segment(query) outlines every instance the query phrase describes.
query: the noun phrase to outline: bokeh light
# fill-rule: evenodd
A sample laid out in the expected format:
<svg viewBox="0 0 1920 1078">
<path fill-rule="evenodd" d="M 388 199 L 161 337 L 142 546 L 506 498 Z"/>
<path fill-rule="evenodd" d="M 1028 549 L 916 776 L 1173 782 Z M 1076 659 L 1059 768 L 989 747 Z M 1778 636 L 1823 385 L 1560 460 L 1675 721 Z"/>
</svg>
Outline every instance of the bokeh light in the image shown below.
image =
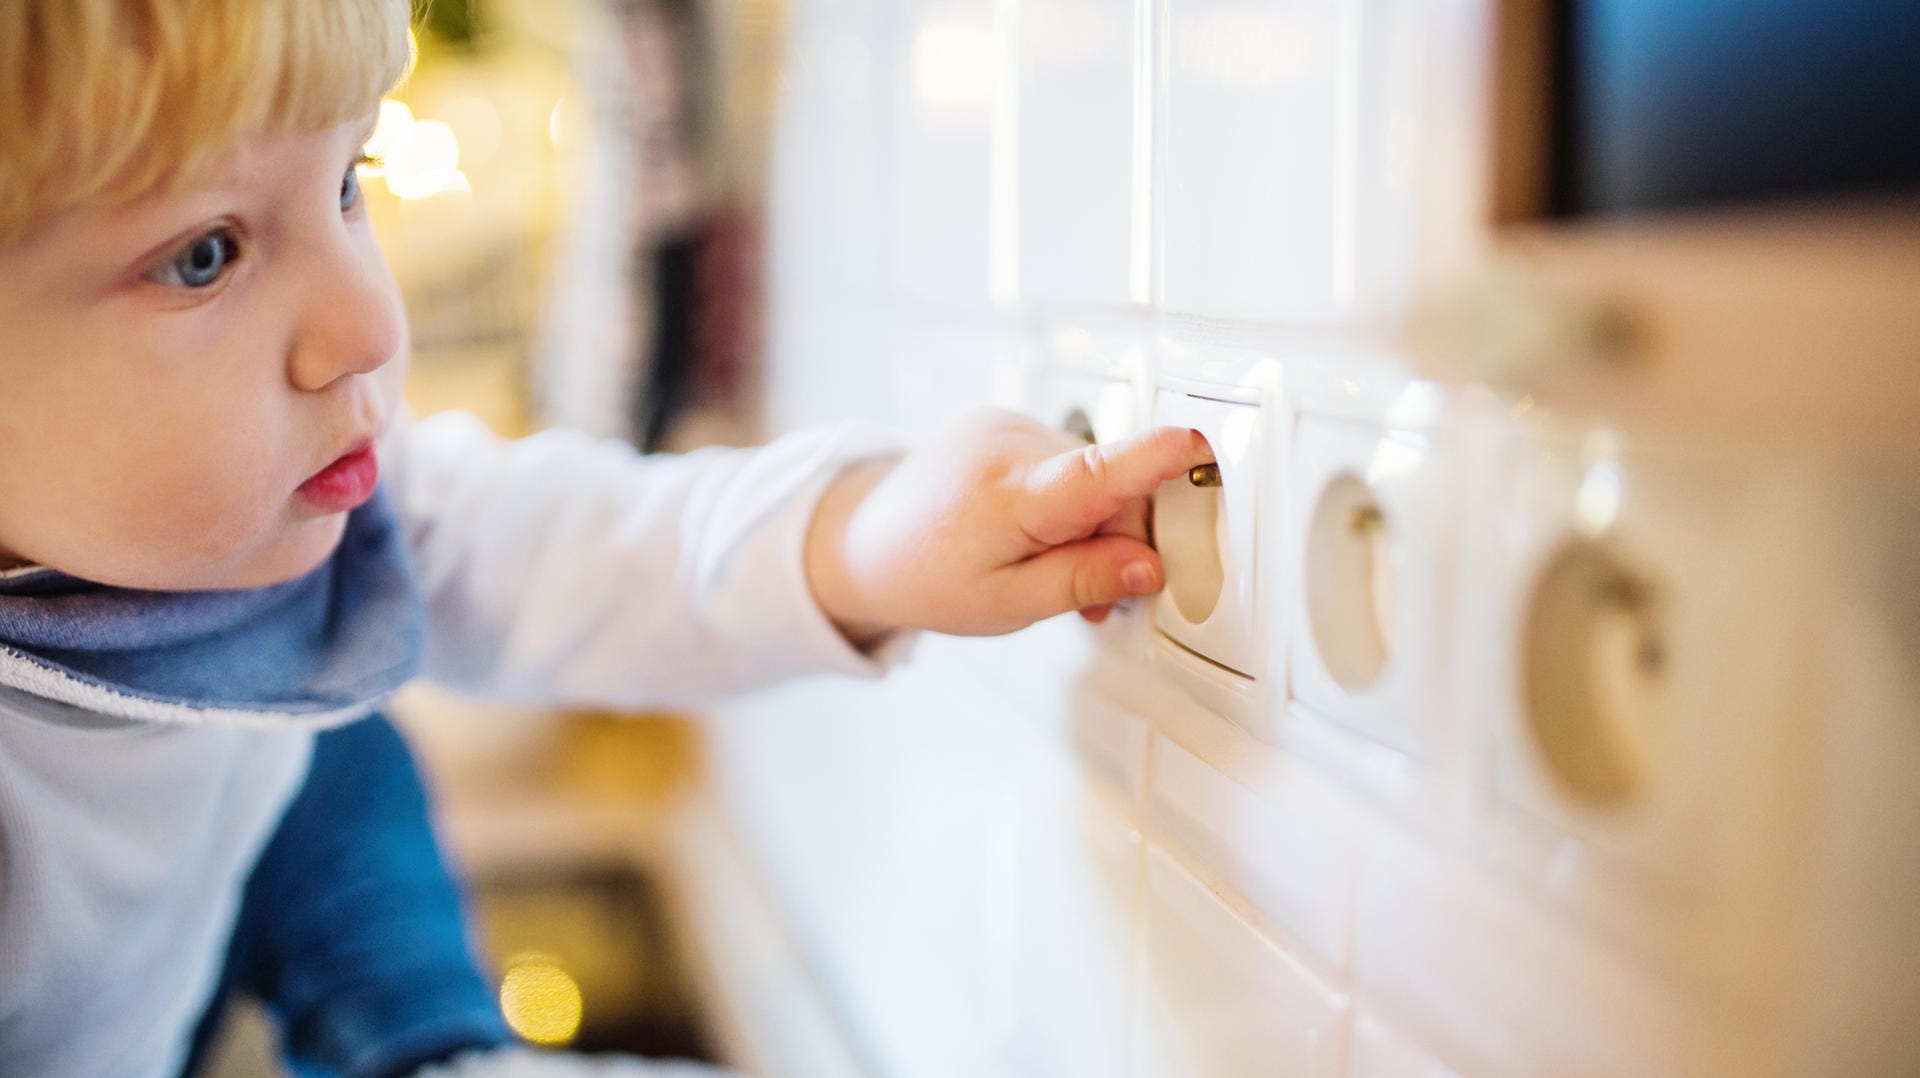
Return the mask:
<svg viewBox="0 0 1920 1078">
<path fill-rule="evenodd" d="M 499 997 L 503 1014 L 513 1032 L 532 1043 L 549 1046 L 559 1046 L 569 1044 L 579 1032 L 583 1014 L 583 997 L 574 977 L 545 957 L 528 956 L 511 963 L 502 980 Z"/>
<path fill-rule="evenodd" d="M 391 193 L 404 200 L 418 200 L 445 193 L 471 193 L 471 184 L 459 168 L 460 142 L 452 127 L 440 120 L 417 120 L 406 104 L 390 100 L 383 101 L 375 131 L 364 151 L 380 163 L 367 174 L 383 177 Z"/>
</svg>

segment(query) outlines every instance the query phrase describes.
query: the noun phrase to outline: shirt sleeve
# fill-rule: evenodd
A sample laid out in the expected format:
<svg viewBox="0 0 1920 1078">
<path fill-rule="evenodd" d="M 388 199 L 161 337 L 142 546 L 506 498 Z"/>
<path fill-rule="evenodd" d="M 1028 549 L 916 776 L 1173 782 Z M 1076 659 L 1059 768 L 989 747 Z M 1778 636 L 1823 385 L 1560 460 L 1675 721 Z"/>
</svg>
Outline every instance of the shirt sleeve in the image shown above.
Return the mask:
<svg viewBox="0 0 1920 1078">
<path fill-rule="evenodd" d="M 641 455 L 624 444 L 557 429 L 516 440 L 502 439 L 471 414 L 444 413 L 416 422 L 397 423 L 385 446 L 388 490 L 407 530 L 429 611 L 425 675 L 460 690 L 498 698 L 622 707 L 684 704 L 813 672 L 876 678 L 910 652 L 914 634 L 898 632 L 870 654 L 854 649 L 820 609 L 805 579 L 804 542 L 815 505 L 835 477 L 850 464 L 890 455 L 893 445 L 853 424 L 800 431 L 755 449 L 708 448 L 681 455 Z"/>
</svg>

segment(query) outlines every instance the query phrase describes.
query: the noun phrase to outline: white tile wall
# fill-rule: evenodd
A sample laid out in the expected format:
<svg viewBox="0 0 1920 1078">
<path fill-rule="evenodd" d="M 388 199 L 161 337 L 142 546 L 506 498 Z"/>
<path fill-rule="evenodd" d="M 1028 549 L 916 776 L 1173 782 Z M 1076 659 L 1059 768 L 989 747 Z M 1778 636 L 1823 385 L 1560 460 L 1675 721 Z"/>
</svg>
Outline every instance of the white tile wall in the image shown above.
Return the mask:
<svg viewBox="0 0 1920 1078">
<path fill-rule="evenodd" d="M 1415 1040 L 1458 1065 L 1463 1074 L 1530 1076 L 1768 1074 L 1774 1058 L 1765 1027 L 1753 1023 L 1736 1038 L 1717 1034 L 1718 1005 L 1596 938 L 1582 934 L 1442 849 L 1412 841 L 1389 843 L 1366 876 L 1357 907 L 1356 991 Z"/>
<path fill-rule="evenodd" d="M 1920 968 L 1920 924 L 1911 915 L 1910 896 L 1920 892 L 1920 829 L 1910 808 L 1914 774 L 1920 774 L 1920 727 L 1911 720 L 1920 695 L 1920 665 L 1909 660 L 1920 651 L 1920 572 L 1906 544 L 1888 538 L 1920 533 L 1920 492 L 1905 461 L 1886 460 L 1830 476 L 1825 486 L 1837 502 L 1825 515 L 1842 523 L 1831 534 L 1849 537 L 1844 558 L 1819 557 L 1835 569 L 1820 574 L 1822 595 L 1806 617 L 1824 627 L 1822 643 L 1808 647 L 1804 665 L 1825 669 L 1834 693 L 1831 714 L 1849 719 L 1828 724 L 1807 759 L 1824 777 L 1811 783 L 1825 790 L 1823 815 L 1834 822 L 1800 870 L 1820 881 L 1821 902 L 1806 931 L 1812 951 L 1833 957 L 1797 1009 L 1810 1027 L 1787 1070 L 1849 1074 L 1897 1074 L 1920 1057 L 1920 1029 L 1911 1021 L 1913 972 Z"/>
<path fill-rule="evenodd" d="M 1129 1029 L 1134 837 L 1113 799 L 1085 781 L 1061 740 L 1033 736 L 1001 697 L 953 671 L 967 660 L 965 642 L 929 640 L 917 676 L 870 684 L 806 681 L 731 702 L 711 726 L 716 772 L 735 819 L 753 823 L 745 841 L 778 905 L 786 911 L 830 1007 L 848 1018 L 849 1038 L 877 1073 L 943 1076 L 1046 1073 L 1096 1074 L 1113 1057 L 1114 1031 Z"/>
<path fill-rule="evenodd" d="M 886 163 L 889 146 L 885 48 L 873 33 L 872 14 L 856 6 L 848 10 L 820 9 L 792 23 L 786 53 L 780 121 L 774 132 L 772 166 L 782 179 L 770 189 L 772 276 L 782 282 L 783 298 L 831 301 L 844 306 L 873 307 L 876 285 L 888 265 L 885 224 L 878 212 L 887 191 Z M 779 312 L 811 304 L 776 303 Z M 815 164 L 822 158 L 835 162 L 831 170 Z M 834 251 L 834 257 L 820 257 L 823 250 Z"/>
<path fill-rule="evenodd" d="M 1237 778 L 1171 740 L 1161 737 L 1153 745 L 1147 815 L 1156 838 L 1188 860 L 1213 883 L 1236 894 L 1270 920 L 1300 948 L 1301 957 L 1319 969 L 1344 972 L 1350 957 L 1352 896 L 1372 841 L 1370 823 L 1348 798 L 1313 769 L 1268 752 L 1243 752 Z"/>
<path fill-rule="evenodd" d="M 1146 720 L 1112 699 L 1113 694 L 1125 697 L 1127 686 L 1140 675 L 1117 664 L 1102 663 L 1089 667 L 1070 706 L 1075 744 L 1089 772 L 1108 782 L 1127 805 L 1138 805 L 1145 793 L 1145 770 L 1150 729 Z"/>
<path fill-rule="evenodd" d="M 1342 1075 L 1412 1078 L 1903 1073 L 1917 933 L 1891 926 L 1882 852 L 1915 849 L 1911 771 L 1912 603 L 1891 599 L 1914 513 L 1910 467 L 1867 495 L 1787 453 L 1593 432 L 1519 402 L 1419 385 L 1395 359 L 1395 320 L 1476 258 L 1489 0 L 916 0 L 901 6 L 803 0 L 795 6 L 774 193 L 773 349 L 767 405 L 776 427 L 865 415 L 912 433 L 994 400 L 1061 424 L 1077 407 L 1104 440 L 1160 419 L 1212 426 L 1230 445 L 1234 617 L 1184 625 L 1159 599 L 1096 630 L 1066 618 L 999 641 L 927 641 L 915 663 L 879 685 L 802 685 L 727 706 L 713 743 L 720 785 L 823 993 L 875 1077 L 1076 1075 L 1163 1078 Z M 1528 682 L 1536 596 L 1555 552 L 1578 539 L 1617 553 L 1644 590 L 1590 575 L 1564 610 L 1608 610 L 1551 651 L 1564 665 Z M 1371 491 L 1386 531 L 1317 570 L 1309 526 L 1328 481 L 1345 473 Z M 1378 622 L 1387 660 L 1371 680 L 1328 652 L 1313 616 L 1316 596 Z M 1626 759 L 1623 794 L 1580 794 L 1544 746 L 1583 736 Z M 1618 610 L 1645 610 L 1658 632 L 1639 638 Z M 1604 722 L 1552 700 L 1608 700 Z M 1559 698 L 1529 696 L 1529 684 L 1574 685 Z"/>
<path fill-rule="evenodd" d="M 1121 1078 L 1133 1064 L 1129 1043 L 1136 1019 L 1132 987 L 1136 982 L 1134 936 L 1138 904 L 1140 838 L 1109 805 L 1087 801 L 1068 807 L 1080 828 L 1039 831 L 1062 841 L 1029 841 L 1021 878 L 1059 881 L 1055 887 L 1022 889 L 1009 966 L 1009 1029 L 1003 1074 L 1020 1078 Z"/>
<path fill-rule="evenodd" d="M 1319 1078 L 1344 1073 L 1349 1001 L 1259 933 L 1164 852 L 1148 851 L 1145 881 L 1145 974 L 1141 980 L 1140 1073 L 1155 1075 L 1205 1074 L 1242 1078 L 1279 1075 Z"/>
<path fill-rule="evenodd" d="M 1002 102 L 1006 59 L 991 0 L 912 0 L 883 9 L 875 21 L 891 45 L 887 58 L 898 67 L 888 98 L 893 153 L 888 163 L 893 173 L 888 190 L 889 299 L 915 308 L 969 312 L 986 309 L 996 298 L 996 259 L 1010 257 L 1012 238 L 994 220 L 994 116 Z"/>
<path fill-rule="evenodd" d="M 1036 308 L 1064 306 L 1115 307 L 1145 301 L 1148 222 L 1141 210 L 1147 177 L 1147 126 L 1136 121 L 1148 83 L 1139 62 L 1137 25 L 1151 10 L 1150 0 L 1040 0 L 1017 6 L 1017 149 L 1018 292 L 1025 303 Z"/>
<path fill-rule="evenodd" d="M 1351 1078 L 1459 1078 L 1458 1073 L 1433 1058 L 1417 1046 L 1370 1016 L 1362 1013 L 1355 1023 Z"/>
<path fill-rule="evenodd" d="M 1175 311 L 1234 318 L 1321 321 L 1350 311 L 1355 298 L 1355 228 L 1352 88 L 1358 80 L 1355 14 L 1362 5 L 1320 0 L 1180 0 L 1165 5 L 1157 206 L 1161 214 L 1162 303 Z"/>
<path fill-rule="evenodd" d="M 864 391 L 886 402 L 878 414 L 861 417 L 887 425 L 906 443 L 954 422 L 996 393 L 1001 371 L 1017 365 L 1028 346 L 1020 336 L 1000 328 L 973 322 L 929 325 L 904 317 L 881 323 L 888 328 L 877 347 L 889 361 L 876 372 L 880 383 Z M 820 370 L 819 377 L 832 381 L 832 371 Z"/>
</svg>

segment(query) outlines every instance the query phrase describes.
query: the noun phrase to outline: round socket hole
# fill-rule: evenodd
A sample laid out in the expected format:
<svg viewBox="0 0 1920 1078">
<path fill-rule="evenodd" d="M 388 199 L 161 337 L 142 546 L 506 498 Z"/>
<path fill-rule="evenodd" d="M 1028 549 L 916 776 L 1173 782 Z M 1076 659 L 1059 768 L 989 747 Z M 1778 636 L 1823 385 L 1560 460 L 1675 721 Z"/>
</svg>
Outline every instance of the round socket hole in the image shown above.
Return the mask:
<svg viewBox="0 0 1920 1078">
<path fill-rule="evenodd" d="M 1191 625 L 1205 623 L 1217 606 L 1224 584 L 1221 540 L 1224 533 L 1224 481 L 1217 466 L 1197 469 L 1187 475 L 1163 483 L 1154 495 L 1152 519 L 1154 541 L 1163 562 L 1167 593 L 1180 615 Z"/>
<path fill-rule="evenodd" d="M 1084 410 L 1076 407 L 1070 411 L 1061 423 L 1061 428 L 1069 435 L 1079 439 L 1090 445 L 1097 444 L 1098 440 L 1091 420 Z"/>
<path fill-rule="evenodd" d="M 1305 590 L 1310 625 L 1321 661 L 1333 679 L 1348 691 L 1362 690 L 1378 681 L 1391 657 L 1393 612 L 1397 604 L 1397 577 L 1388 549 L 1390 523 L 1367 486 L 1353 474 L 1340 474 L 1328 484 L 1319 499 L 1308 529 Z"/>
<path fill-rule="evenodd" d="M 1612 806 L 1629 799 L 1643 784 L 1667 661 L 1654 592 L 1641 576 L 1624 567 L 1617 555 L 1602 544 L 1580 539 L 1561 548 L 1542 571 L 1528 608 L 1523 640 L 1522 668 L 1528 729 L 1548 771 L 1570 795 L 1592 806 Z"/>
</svg>

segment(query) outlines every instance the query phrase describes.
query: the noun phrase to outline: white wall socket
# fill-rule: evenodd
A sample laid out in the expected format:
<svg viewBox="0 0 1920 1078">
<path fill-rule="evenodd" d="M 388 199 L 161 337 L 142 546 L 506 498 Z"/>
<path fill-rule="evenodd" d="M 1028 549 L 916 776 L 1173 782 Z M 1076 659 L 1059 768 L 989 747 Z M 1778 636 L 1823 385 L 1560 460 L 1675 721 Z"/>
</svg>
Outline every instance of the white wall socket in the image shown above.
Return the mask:
<svg viewBox="0 0 1920 1078">
<path fill-rule="evenodd" d="M 1288 665 L 1294 706 L 1415 758 L 1431 755 L 1440 666 L 1438 623 L 1453 542 L 1449 492 L 1456 485 L 1442 421 L 1447 398 L 1438 388 L 1412 379 L 1393 365 L 1332 364 L 1298 369 L 1290 381 L 1296 414 L 1289 474 L 1285 483 L 1284 549 L 1288 575 L 1281 592 L 1289 597 Z"/>
<path fill-rule="evenodd" d="M 1489 443 L 1479 483 L 1501 496 L 1482 499 L 1468 530 L 1466 581 L 1453 634 L 1459 648 L 1483 659 L 1460 671 L 1454 711 L 1483 725 L 1475 753 L 1500 856 L 1578 915 L 1655 944 L 1651 949 L 1679 962 L 1705 963 L 1710 975 L 1734 993 L 1785 982 L 1770 965 L 1782 951 L 1765 931 L 1794 892 L 1809 753 L 1820 741 L 1804 721 L 1803 626 L 1785 612 L 1809 608 L 1822 583 L 1810 566 L 1825 565 L 1818 479 L 1783 454 L 1697 444 L 1680 449 L 1626 441 L 1613 431 L 1564 429 L 1514 420 L 1507 440 Z"/>
<path fill-rule="evenodd" d="M 1153 602 L 1154 656 L 1157 666 L 1198 701 L 1269 741 L 1276 736 L 1277 701 L 1283 679 L 1274 662 L 1273 606 L 1268 599 L 1268 567 L 1262 564 L 1272 528 L 1266 519 L 1278 468 L 1272 459 L 1280 444 L 1270 429 L 1279 408 L 1279 365 L 1252 355 L 1212 356 L 1208 351 L 1169 347 L 1159 353 L 1155 371 L 1152 424 L 1191 427 L 1206 436 L 1216 461 L 1217 476 L 1186 476 L 1164 483 L 1154 497 L 1154 536 L 1166 570 L 1166 588 Z"/>
<path fill-rule="evenodd" d="M 1173 641 L 1236 676 L 1253 679 L 1262 676 L 1263 606 L 1258 588 L 1259 559 L 1257 518 L 1264 476 L 1264 416 L 1257 404 L 1204 397 L 1163 386 L 1156 393 L 1154 424 L 1192 427 L 1207 437 L 1217 463 L 1218 482 L 1204 487 L 1191 475 L 1166 482 L 1155 496 L 1154 533 L 1166 570 L 1166 589 L 1155 604 L 1155 625 Z"/>
</svg>

